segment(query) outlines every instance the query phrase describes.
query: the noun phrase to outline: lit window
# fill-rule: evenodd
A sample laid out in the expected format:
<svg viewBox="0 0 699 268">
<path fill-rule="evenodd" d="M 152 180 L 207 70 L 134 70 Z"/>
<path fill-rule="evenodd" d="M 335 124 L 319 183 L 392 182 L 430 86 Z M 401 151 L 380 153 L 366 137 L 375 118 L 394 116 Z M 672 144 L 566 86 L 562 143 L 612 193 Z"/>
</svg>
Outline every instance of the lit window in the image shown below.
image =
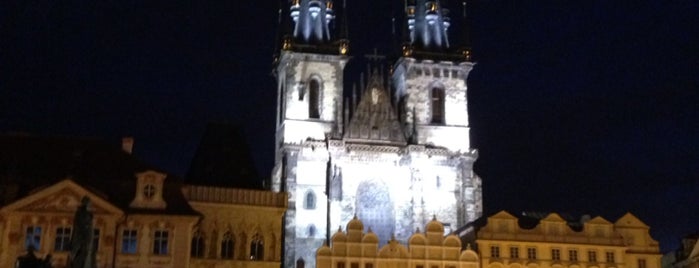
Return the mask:
<svg viewBox="0 0 699 268">
<path fill-rule="evenodd" d="M 519 257 L 519 248 L 515 247 L 511 247 L 510 250 L 510 258 L 514 259 L 518 259 Z"/>
<path fill-rule="evenodd" d="M 644 259 L 638 259 L 638 268 L 646 268 L 646 260 Z"/>
<path fill-rule="evenodd" d="M 165 230 L 156 230 L 154 234 L 153 249 L 153 254 L 160 255 L 164 255 L 168 254 L 168 238 L 169 232 Z"/>
<path fill-rule="evenodd" d="M 560 249 L 552 249 L 552 260 L 560 260 Z"/>
<path fill-rule="evenodd" d="M 250 260 L 263 260 L 264 256 L 264 241 L 263 237 L 258 234 L 255 234 L 250 244 Z"/>
<path fill-rule="evenodd" d="M 233 237 L 231 233 L 230 232 L 226 232 L 223 236 L 223 238 L 221 244 L 221 258 L 228 259 L 233 259 L 234 253 L 234 248 L 235 242 Z"/>
<path fill-rule="evenodd" d="M 135 254 L 137 251 L 137 230 L 133 229 L 127 229 L 122 231 L 122 248 L 121 252 L 127 254 Z"/>
<path fill-rule="evenodd" d="M 307 209 L 315 209 L 316 207 L 316 197 L 313 191 L 308 191 L 305 196 L 304 204 L 304 208 Z"/>
<path fill-rule="evenodd" d="M 70 250 L 71 228 L 69 227 L 60 227 L 56 229 L 56 233 L 54 247 L 54 251 L 68 251 Z"/>
<path fill-rule="evenodd" d="M 609 263 L 614 263 L 615 261 L 615 259 L 614 252 L 606 252 L 606 262 Z"/>
<path fill-rule="evenodd" d="M 432 118 L 431 121 L 432 124 L 444 124 L 445 122 L 444 118 L 445 106 L 445 93 L 443 88 L 438 87 L 434 87 L 431 91 Z"/>
<path fill-rule="evenodd" d="M 536 248 L 527 248 L 527 258 L 531 260 L 536 260 L 537 258 L 537 253 Z"/>
<path fill-rule="evenodd" d="M 494 258 L 499 258 L 500 256 L 499 246 L 491 246 L 491 257 Z"/>
<path fill-rule="evenodd" d="M 155 194 L 156 190 L 154 185 L 152 184 L 146 184 L 143 191 L 145 197 L 150 199 L 151 197 L 152 199 Z"/>
<path fill-rule="evenodd" d="M 195 232 L 191 242 L 190 255 L 192 257 L 200 258 L 204 256 L 204 248 L 205 242 L 203 237 L 200 232 Z"/>
<path fill-rule="evenodd" d="M 32 248 L 36 250 L 40 250 L 41 234 L 41 227 L 37 226 L 30 226 L 26 228 L 25 243 L 25 248 L 27 249 Z"/>
<path fill-rule="evenodd" d="M 589 262 L 597 262 L 597 256 L 596 251 L 588 251 L 588 258 Z"/>
<path fill-rule="evenodd" d="M 316 119 L 320 118 L 320 83 L 315 79 L 311 79 L 309 83 L 309 103 L 308 101 L 309 107 L 309 118 Z"/>
<path fill-rule="evenodd" d="M 578 254 L 577 250 L 569 250 L 569 260 L 572 261 L 578 261 Z"/>
</svg>

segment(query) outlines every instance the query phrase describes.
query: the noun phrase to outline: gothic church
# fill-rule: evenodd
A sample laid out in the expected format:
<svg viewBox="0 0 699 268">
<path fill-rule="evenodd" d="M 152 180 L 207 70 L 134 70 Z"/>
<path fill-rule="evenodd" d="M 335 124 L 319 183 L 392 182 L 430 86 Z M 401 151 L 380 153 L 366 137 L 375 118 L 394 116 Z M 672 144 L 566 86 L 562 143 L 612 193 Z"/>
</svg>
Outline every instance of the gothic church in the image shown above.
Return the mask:
<svg viewBox="0 0 699 268">
<path fill-rule="evenodd" d="M 274 71 L 278 86 L 275 166 L 270 183 L 274 191 L 289 192 L 288 208 L 285 219 L 284 262 L 286 267 L 315 267 L 315 252 L 334 233 L 356 216 L 362 220 L 367 231 L 374 232 L 382 245 L 392 237 L 404 242 L 418 229 L 435 217 L 443 222 L 445 234 L 480 217 L 482 213 L 481 179 L 471 170 L 478 154 L 470 145 L 466 80 L 475 63 L 471 61 L 468 44 L 453 45 L 449 38 L 451 22 L 444 0 L 406 0 L 402 22 L 404 42 L 396 48 L 397 55 L 388 68 L 371 68 L 366 84 L 362 79 L 359 90 L 345 90 L 344 70 L 349 60 L 350 41 L 347 36 L 346 1 L 340 7 L 330 0 L 287 0 L 279 12 L 283 31 Z"/>
</svg>

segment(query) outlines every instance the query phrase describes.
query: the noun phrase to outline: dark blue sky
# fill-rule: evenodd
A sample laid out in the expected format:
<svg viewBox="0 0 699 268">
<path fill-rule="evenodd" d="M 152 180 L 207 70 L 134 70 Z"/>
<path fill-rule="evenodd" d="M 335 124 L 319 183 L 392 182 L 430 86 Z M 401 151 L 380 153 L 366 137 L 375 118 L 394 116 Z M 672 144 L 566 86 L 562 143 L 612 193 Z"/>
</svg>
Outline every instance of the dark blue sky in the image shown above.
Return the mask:
<svg viewBox="0 0 699 268">
<path fill-rule="evenodd" d="M 478 63 L 468 80 L 473 145 L 481 152 L 475 169 L 484 179 L 485 212 L 533 210 L 599 214 L 613 221 L 629 210 L 651 226 L 652 233 L 664 250 L 675 248 L 681 235 L 699 230 L 699 104 L 699 4 L 695 1 L 628 1 L 480 0 L 469 2 L 474 53 Z M 226 121 L 243 126 L 261 174 L 268 174 L 272 165 L 275 97 L 276 89 L 270 72 L 277 28 L 278 1 L 119 1 L 11 1 L 2 3 L 0 54 L 0 133 L 17 131 L 45 135 L 96 136 L 118 143 L 121 136 L 133 135 L 136 139 L 135 153 L 146 161 L 183 175 L 208 121 Z M 384 52 L 391 48 L 391 9 L 402 1 L 348 0 L 350 25 L 351 55 L 360 56 L 371 52 L 375 47 Z"/>
</svg>

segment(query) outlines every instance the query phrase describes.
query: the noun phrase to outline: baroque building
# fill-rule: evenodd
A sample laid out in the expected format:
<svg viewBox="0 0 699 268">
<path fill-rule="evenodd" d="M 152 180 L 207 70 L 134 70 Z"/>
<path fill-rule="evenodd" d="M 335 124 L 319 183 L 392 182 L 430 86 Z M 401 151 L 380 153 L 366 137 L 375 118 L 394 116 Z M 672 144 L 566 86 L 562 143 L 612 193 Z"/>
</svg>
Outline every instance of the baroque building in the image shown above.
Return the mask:
<svg viewBox="0 0 699 268">
<path fill-rule="evenodd" d="M 355 217 L 347 223 L 346 231 L 338 230 L 331 238 L 332 244 L 323 246 L 317 250 L 316 259 L 317 267 L 322 268 L 348 267 L 355 268 L 419 268 L 423 267 L 438 268 L 480 268 L 479 258 L 474 250 L 468 249 L 462 250 L 461 242 L 457 236 L 453 234 L 444 237 L 444 225 L 434 218 L 424 226 L 424 233 L 417 229 L 408 240 L 407 247 L 399 242 L 395 238 L 391 238 L 385 245 L 379 247 L 379 237 L 369 228 L 365 233 L 363 222 Z"/>
<path fill-rule="evenodd" d="M 289 193 L 289 200 L 285 220 L 284 267 L 294 267 L 298 262 L 314 268 L 315 252 L 338 226 L 344 226 L 356 215 L 374 232 L 382 246 L 394 237 L 398 241 L 407 242 L 416 228 L 424 226 L 436 215 L 445 225 L 445 234 L 480 217 L 482 212 L 481 179 L 471 170 L 478 154 L 470 145 L 466 80 L 474 64 L 471 60 L 468 44 L 458 47 L 451 43 L 449 32 L 451 23 L 445 1 L 407 0 L 403 16 L 404 43 L 395 49 L 399 52 L 388 68 L 372 68 L 366 83 L 361 82 L 358 90 L 344 90 L 345 67 L 350 59 L 345 16 L 345 1 L 340 7 L 329 0 L 290 0 L 280 11 L 283 31 L 280 50 L 275 60 L 278 100 L 277 110 L 275 166 L 270 184 L 273 191 Z"/>
<path fill-rule="evenodd" d="M 650 236 L 648 226 L 632 214 L 627 213 L 613 223 L 601 217 L 589 218 L 574 222 L 566 220 L 556 213 L 549 214 L 542 218 L 524 217 L 516 217 L 504 211 L 488 217 L 481 227 L 475 228 L 478 224 L 467 227 L 460 234 L 463 238 L 469 231 L 476 234 L 470 240 L 475 243 L 484 268 L 540 268 L 554 268 L 558 267 L 585 268 L 661 268 L 661 256 L 658 242 Z"/>
<path fill-rule="evenodd" d="M 281 266 L 282 246 L 282 221 L 288 198 L 285 193 L 214 186 L 183 184 L 181 179 L 142 162 L 132 155 L 133 139 L 125 139 L 121 149 L 97 140 L 70 138 L 55 138 L 9 135 L 0 137 L 0 201 L 0 267 L 13 267 L 19 256 L 27 256 L 31 247 L 35 257 L 43 259 L 51 254 L 53 267 L 66 267 L 70 252 L 73 217 L 83 197 L 91 199 L 89 211 L 93 213 L 94 238 L 93 243 L 98 268 L 115 267 L 242 267 L 275 268 Z"/>
</svg>

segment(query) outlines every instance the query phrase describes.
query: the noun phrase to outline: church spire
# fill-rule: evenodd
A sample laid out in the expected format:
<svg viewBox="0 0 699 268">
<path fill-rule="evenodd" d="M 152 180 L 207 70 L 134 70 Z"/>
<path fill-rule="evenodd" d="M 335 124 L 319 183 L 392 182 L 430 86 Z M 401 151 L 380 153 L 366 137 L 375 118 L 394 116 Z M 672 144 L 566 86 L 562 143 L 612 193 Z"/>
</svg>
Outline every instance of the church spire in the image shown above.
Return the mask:
<svg viewBox="0 0 699 268">
<path fill-rule="evenodd" d="M 284 0 L 289 14 L 285 14 L 288 19 L 281 27 L 288 27 L 289 29 L 282 41 L 282 50 L 290 50 L 300 52 L 307 52 L 327 54 L 334 54 L 347 55 L 349 42 L 346 36 L 346 32 L 344 24 L 346 24 L 346 19 L 344 15 L 344 2 L 339 14 L 333 0 Z M 336 19 L 336 14 L 340 17 Z"/>
<path fill-rule="evenodd" d="M 405 0 L 405 9 L 408 26 L 408 30 L 410 43 L 414 46 L 429 50 L 443 50 L 450 47 L 450 42 L 448 34 L 448 30 L 451 24 L 449 16 L 449 10 L 444 6 L 443 1 L 437 0 Z"/>
</svg>

